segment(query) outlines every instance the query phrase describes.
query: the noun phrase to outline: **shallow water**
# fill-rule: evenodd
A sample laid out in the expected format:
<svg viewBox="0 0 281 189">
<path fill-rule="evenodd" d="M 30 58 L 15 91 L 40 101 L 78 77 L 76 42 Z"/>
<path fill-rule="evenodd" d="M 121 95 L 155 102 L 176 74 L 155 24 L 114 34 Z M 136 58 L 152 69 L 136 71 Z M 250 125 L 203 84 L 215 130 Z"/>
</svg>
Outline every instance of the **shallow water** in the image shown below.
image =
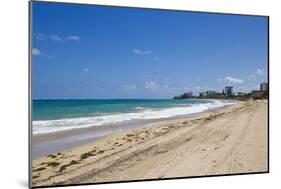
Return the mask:
<svg viewBox="0 0 281 189">
<path fill-rule="evenodd" d="M 51 133 L 76 129 L 89 128 L 89 127 L 115 125 L 121 123 L 125 123 L 129 121 L 144 120 L 148 120 L 169 118 L 203 112 L 215 108 L 223 107 L 234 103 L 233 101 L 211 100 L 188 99 L 184 100 L 174 100 L 166 99 L 168 100 L 158 99 L 160 100 L 150 99 L 146 100 L 142 99 L 137 100 L 123 99 L 124 100 L 119 99 L 117 100 L 33 100 L 33 112 L 32 116 L 33 118 L 32 127 L 33 135 Z"/>
</svg>

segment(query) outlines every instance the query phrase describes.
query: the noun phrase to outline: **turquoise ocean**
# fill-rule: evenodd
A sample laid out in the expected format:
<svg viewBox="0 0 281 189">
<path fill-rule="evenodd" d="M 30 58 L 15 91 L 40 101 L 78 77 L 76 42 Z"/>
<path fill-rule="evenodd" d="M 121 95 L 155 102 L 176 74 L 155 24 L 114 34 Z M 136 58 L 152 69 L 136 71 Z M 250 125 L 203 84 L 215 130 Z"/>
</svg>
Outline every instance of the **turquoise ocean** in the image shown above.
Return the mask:
<svg viewBox="0 0 281 189">
<path fill-rule="evenodd" d="M 185 99 L 187 100 L 157 99 L 102 99 L 98 100 L 86 99 L 69 99 L 65 100 L 32 100 L 32 113 L 33 135 L 57 132 L 75 129 L 110 125 L 114 126 L 114 124 L 119 123 L 137 120 L 148 120 L 168 118 L 193 114 L 227 106 L 236 103 L 232 101 L 218 100 Z"/>
</svg>

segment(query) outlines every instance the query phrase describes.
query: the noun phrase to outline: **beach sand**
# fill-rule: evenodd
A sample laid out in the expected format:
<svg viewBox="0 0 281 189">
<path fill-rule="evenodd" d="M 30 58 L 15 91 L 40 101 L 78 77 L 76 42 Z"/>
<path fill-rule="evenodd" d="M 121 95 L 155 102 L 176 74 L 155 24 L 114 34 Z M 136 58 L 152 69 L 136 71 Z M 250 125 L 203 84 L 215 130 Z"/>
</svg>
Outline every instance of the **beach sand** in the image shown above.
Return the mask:
<svg viewBox="0 0 281 189">
<path fill-rule="evenodd" d="M 192 118 L 169 121 L 151 127 L 132 130 L 116 134 L 112 134 L 97 141 L 43 157 L 35 158 L 32 163 L 32 177 L 33 186 L 59 185 L 70 184 L 91 183 L 134 180 L 152 179 L 195 176 L 242 173 L 263 172 L 268 172 L 268 103 L 265 99 L 258 101 L 245 101 L 229 107 L 225 109 L 198 115 Z"/>
</svg>

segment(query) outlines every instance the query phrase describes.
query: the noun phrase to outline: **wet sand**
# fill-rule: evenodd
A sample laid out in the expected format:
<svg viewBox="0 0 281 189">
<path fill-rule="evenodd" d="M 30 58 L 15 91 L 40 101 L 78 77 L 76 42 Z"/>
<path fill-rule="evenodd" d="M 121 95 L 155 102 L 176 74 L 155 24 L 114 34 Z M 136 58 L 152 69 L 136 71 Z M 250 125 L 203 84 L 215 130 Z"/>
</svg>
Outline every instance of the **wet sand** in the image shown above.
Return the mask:
<svg viewBox="0 0 281 189">
<path fill-rule="evenodd" d="M 223 110 L 207 113 L 187 119 L 172 120 L 150 127 L 135 129 L 107 136 L 97 141 L 43 157 L 38 158 L 33 160 L 32 173 L 33 179 L 33 186 L 57 185 L 87 183 L 92 183 L 116 181 L 152 179 L 178 177 L 240 173 L 265 172 L 268 170 L 267 147 L 268 126 L 267 107 L 267 101 L 245 101 L 234 105 Z"/>
</svg>

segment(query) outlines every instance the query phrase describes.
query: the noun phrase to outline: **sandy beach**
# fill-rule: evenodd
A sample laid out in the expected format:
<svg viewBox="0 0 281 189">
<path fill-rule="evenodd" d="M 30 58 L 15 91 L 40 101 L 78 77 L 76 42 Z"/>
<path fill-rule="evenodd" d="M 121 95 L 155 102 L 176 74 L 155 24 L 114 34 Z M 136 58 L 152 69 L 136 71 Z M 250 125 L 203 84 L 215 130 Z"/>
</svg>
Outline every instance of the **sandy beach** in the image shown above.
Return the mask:
<svg viewBox="0 0 281 189">
<path fill-rule="evenodd" d="M 47 156 L 34 159 L 32 163 L 32 178 L 33 186 L 57 185 L 119 181 L 182 177 L 208 175 L 261 172 L 266 172 L 268 169 L 268 161 L 267 157 L 268 153 L 268 129 L 268 102 L 265 100 L 247 101 L 240 102 L 225 109 L 202 114 L 188 119 L 182 119 L 169 121 L 149 127 L 135 129 L 107 136 L 99 140 Z"/>
</svg>

